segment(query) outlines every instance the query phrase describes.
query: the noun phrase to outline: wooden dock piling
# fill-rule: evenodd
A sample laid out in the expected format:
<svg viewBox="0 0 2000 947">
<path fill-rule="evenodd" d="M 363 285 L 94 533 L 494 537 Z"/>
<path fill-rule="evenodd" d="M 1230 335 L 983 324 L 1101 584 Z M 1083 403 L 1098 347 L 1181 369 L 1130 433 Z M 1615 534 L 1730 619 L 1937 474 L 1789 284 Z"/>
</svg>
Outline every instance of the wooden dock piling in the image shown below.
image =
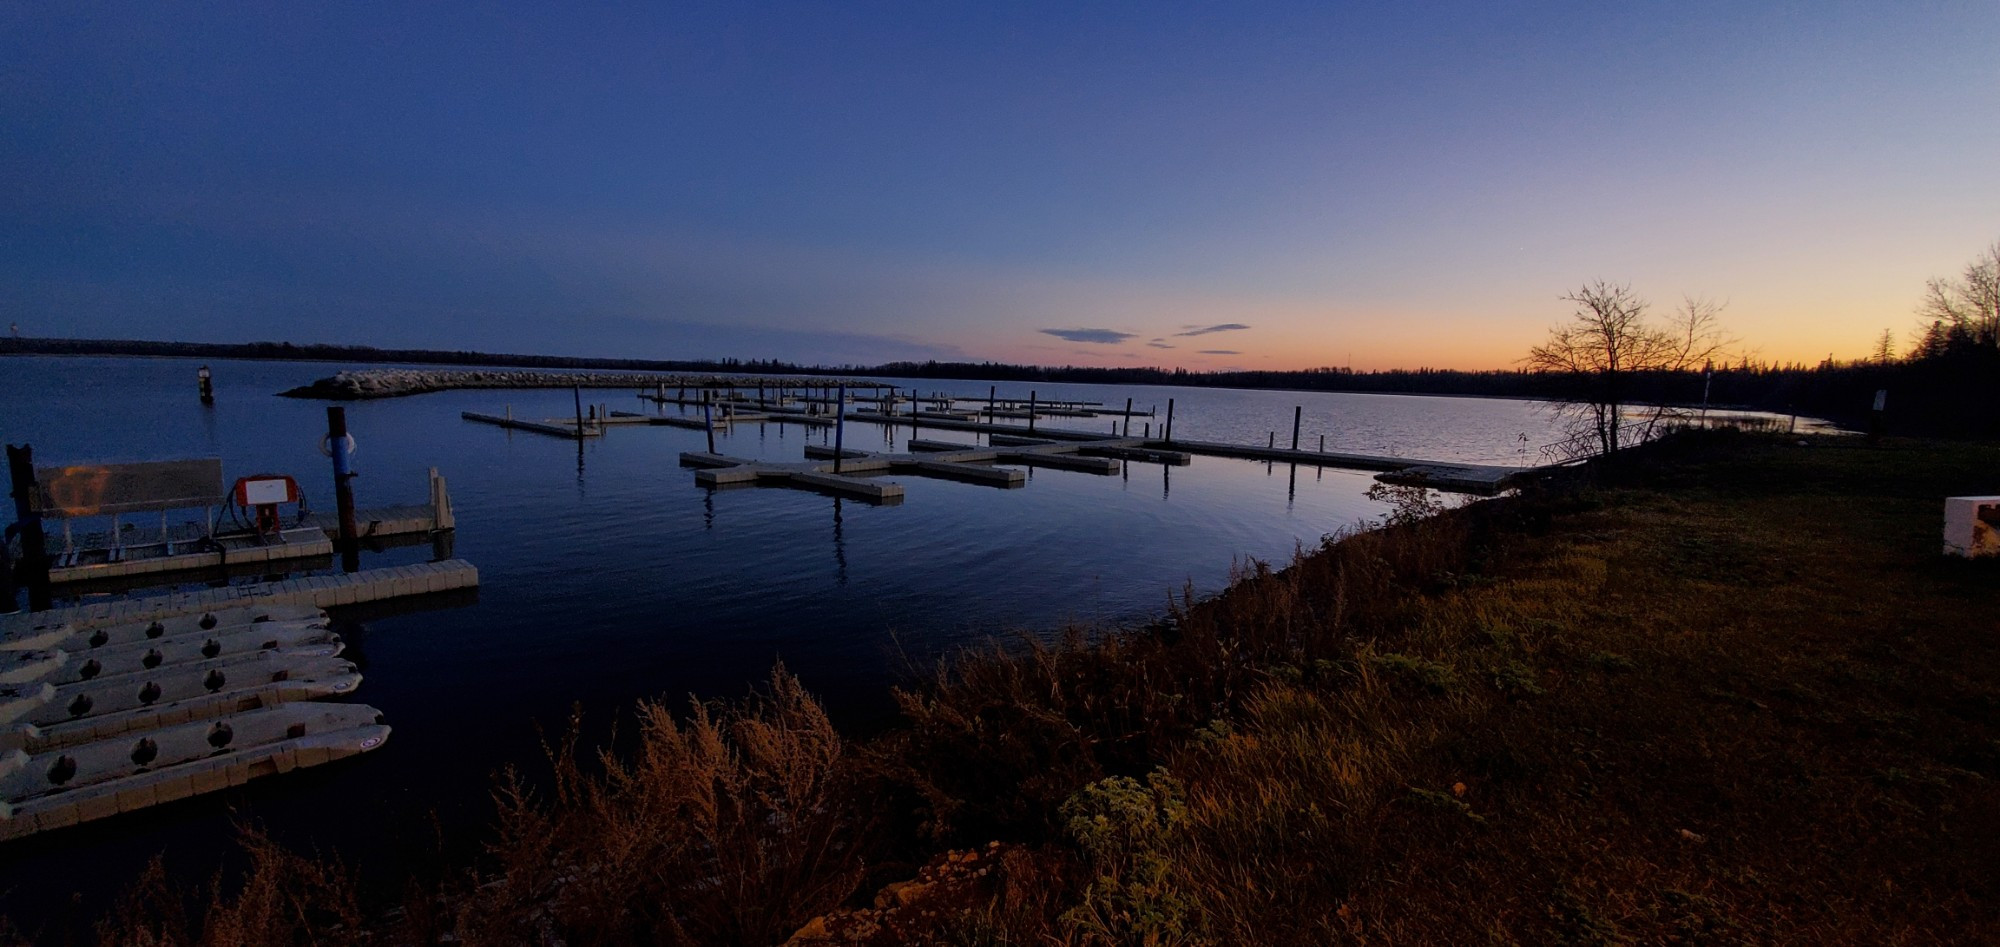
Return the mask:
<svg viewBox="0 0 2000 947">
<path fill-rule="evenodd" d="M 1300 431 L 1302 418 L 1302 405 L 1295 406 L 1294 424 L 1292 433 L 1291 450 L 1298 451 Z"/>
<path fill-rule="evenodd" d="M 327 406 L 328 444 L 333 466 L 336 507 L 339 518 L 339 531 L 338 544 L 344 573 L 353 573 L 359 570 L 359 552 L 351 480 L 354 474 L 351 468 L 351 439 L 348 432 L 343 406 Z"/>
<path fill-rule="evenodd" d="M 841 470 L 841 463 L 843 451 L 846 398 L 846 388 L 843 384 L 839 389 L 838 402 L 836 407 L 834 472 L 838 474 Z"/>
<path fill-rule="evenodd" d="M 715 452 L 714 435 L 714 422 L 712 410 L 712 400 L 710 392 L 704 391 L 702 400 L 704 428 L 707 442 L 708 452 L 712 454 Z"/>
<path fill-rule="evenodd" d="M 18 532 L 21 541 L 22 553 L 20 567 L 26 580 L 30 612 L 47 611 L 53 605 L 49 577 L 49 562 L 40 512 L 41 506 L 40 489 L 34 473 L 32 444 L 6 447 Z M 14 601 L 11 594 L 6 605 L 12 610 Z M 0 556 L 0 564 L 4 564 L 4 556 Z"/>
</svg>

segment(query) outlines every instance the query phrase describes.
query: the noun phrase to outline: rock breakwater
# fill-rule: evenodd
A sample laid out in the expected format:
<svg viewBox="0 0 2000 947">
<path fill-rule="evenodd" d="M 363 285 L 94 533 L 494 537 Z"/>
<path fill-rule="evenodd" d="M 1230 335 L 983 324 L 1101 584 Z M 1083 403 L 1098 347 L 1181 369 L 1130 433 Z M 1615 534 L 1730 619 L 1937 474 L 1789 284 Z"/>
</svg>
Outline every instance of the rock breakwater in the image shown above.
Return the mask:
<svg viewBox="0 0 2000 947">
<path fill-rule="evenodd" d="M 670 374 L 666 373 L 566 371 L 420 369 L 367 369 L 346 371 L 280 393 L 288 397 L 340 400 L 358 400 L 404 396 L 454 389 L 519 389 L 576 387 L 650 389 L 716 386 L 789 388 L 838 386 L 877 387 L 877 383 L 860 379 L 805 376 L 749 376 L 712 373 Z"/>
</svg>

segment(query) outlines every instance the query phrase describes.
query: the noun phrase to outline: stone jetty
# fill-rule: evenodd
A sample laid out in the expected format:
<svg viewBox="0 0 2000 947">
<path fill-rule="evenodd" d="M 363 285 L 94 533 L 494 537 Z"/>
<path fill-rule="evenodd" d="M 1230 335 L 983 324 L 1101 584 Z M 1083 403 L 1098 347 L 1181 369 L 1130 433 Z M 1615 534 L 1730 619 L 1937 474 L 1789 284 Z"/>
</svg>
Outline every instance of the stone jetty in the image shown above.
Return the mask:
<svg viewBox="0 0 2000 947">
<path fill-rule="evenodd" d="M 659 390 L 667 389 L 750 388 L 794 389 L 807 388 L 872 388 L 889 387 L 865 380 L 798 376 L 757 377 L 736 375 L 615 372 L 463 369 L 383 369 L 348 370 L 281 393 L 289 397 L 340 400 L 357 400 L 394 397 L 457 389 L 617 388 Z"/>
</svg>

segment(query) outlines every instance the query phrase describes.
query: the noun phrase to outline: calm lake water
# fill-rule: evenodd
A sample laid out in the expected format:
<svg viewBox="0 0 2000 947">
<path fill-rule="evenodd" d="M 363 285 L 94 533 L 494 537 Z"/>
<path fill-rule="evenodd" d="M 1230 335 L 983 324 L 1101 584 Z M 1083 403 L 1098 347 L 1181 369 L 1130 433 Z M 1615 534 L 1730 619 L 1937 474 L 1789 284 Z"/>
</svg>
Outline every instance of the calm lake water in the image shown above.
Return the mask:
<svg viewBox="0 0 2000 947">
<path fill-rule="evenodd" d="M 585 444 L 462 421 L 464 409 L 534 418 L 573 415 L 570 391 L 458 391 L 348 405 L 362 507 L 423 502 L 428 467 L 447 477 L 458 519 L 455 553 L 481 570 L 476 604 L 340 622 L 366 678 L 355 699 L 380 709 L 396 730 L 384 748 L 352 760 L 0 846 L 0 911 L 30 924 L 78 910 L 95 916 L 157 851 L 183 880 L 204 880 L 225 857 L 232 817 L 257 819 L 290 845 L 337 852 L 372 875 L 391 880 L 419 838 L 462 850 L 488 821 L 493 773 L 539 765 L 538 727 L 559 733 L 575 704 L 599 722 L 641 697 L 740 697 L 781 659 L 853 729 L 881 724 L 891 711 L 886 689 L 952 649 L 1004 633 L 1052 634 L 1071 622 L 1100 628 L 1151 620 L 1183 585 L 1212 594 L 1246 558 L 1280 562 L 1329 533 L 1380 516 L 1383 508 L 1364 497 L 1371 474 L 1202 457 L 1180 469 L 1133 463 L 1114 476 L 1031 469 L 1028 487 L 1011 491 L 904 475 L 906 502 L 885 508 L 787 489 L 702 490 L 677 455 L 705 448 L 703 432 L 665 427 L 621 427 Z M 296 476 L 316 509 L 332 510 L 330 463 L 319 453 L 326 403 L 276 397 L 275 393 L 351 365 L 215 362 L 216 404 L 199 404 L 191 360 L 0 358 L 0 441 L 33 444 L 39 464 L 221 456 L 227 478 L 272 471 Z M 1527 401 L 1173 388 L 999 383 L 999 394 L 1159 407 L 1174 399 L 1176 437 L 1256 444 L 1289 440 L 1294 405 L 1304 406 L 1303 446 L 1436 459 L 1531 464 L 1555 437 L 1548 418 Z M 831 443 L 826 431 L 771 423 L 717 435 L 720 453 L 795 461 L 806 443 Z M 844 439 L 850 448 L 902 451 L 910 431 L 850 420 Z M 984 398 L 989 382 L 880 379 L 903 386 Z M 427 560 L 425 546 L 363 554 L 364 568 Z M 584 392 L 614 410 L 657 411 L 629 390 Z M 1039 423 L 1108 433 L 1108 418 Z M 972 442 L 975 435 L 924 430 L 923 438 Z"/>
</svg>

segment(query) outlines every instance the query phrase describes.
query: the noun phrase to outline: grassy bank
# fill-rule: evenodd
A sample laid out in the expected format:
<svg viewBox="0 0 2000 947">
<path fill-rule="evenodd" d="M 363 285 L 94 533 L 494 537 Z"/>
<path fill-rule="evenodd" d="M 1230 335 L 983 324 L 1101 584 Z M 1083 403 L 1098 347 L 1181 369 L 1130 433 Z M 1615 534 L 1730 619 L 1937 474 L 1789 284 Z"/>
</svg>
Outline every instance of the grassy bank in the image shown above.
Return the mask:
<svg viewBox="0 0 2000 947">
<path fill-rule="evenodd" d="M 1431 518 L 1413 501 L 1401 526 L 1333 541 L 1279 570 L 1252 568 L 1217 599 L 1184 603 L 1160 625 L 1094 641 L 1008 646 L 965 656 L 900 697 L 907 724 L 862 746 L 847 743 L 782 671 L 763 699 L 733 706 L 641 708 L 639 752 L 607 759 L 557 743 L 552 790 L 503 789 L 491 853 L 475 870 L 411 883 L 406 903 L 386 915 L 361 905 L 339 869 L 262 846 L 249 877 L 188 912 L 162 878 L 152 878 L 102 930 L 107 943 L 434 942 L 447 931 L 463 942 L 1160 944 L 1427 943 L 1972 943 L 2000 939 L 2000 563 L 1947 561 L 1938 554 L 1942 496 L 2000 491 L 2000 448 L 1894 442 L 1880 449 L 1712 434 L 1635 451 L 1622 467 Z"/>
</svg>

